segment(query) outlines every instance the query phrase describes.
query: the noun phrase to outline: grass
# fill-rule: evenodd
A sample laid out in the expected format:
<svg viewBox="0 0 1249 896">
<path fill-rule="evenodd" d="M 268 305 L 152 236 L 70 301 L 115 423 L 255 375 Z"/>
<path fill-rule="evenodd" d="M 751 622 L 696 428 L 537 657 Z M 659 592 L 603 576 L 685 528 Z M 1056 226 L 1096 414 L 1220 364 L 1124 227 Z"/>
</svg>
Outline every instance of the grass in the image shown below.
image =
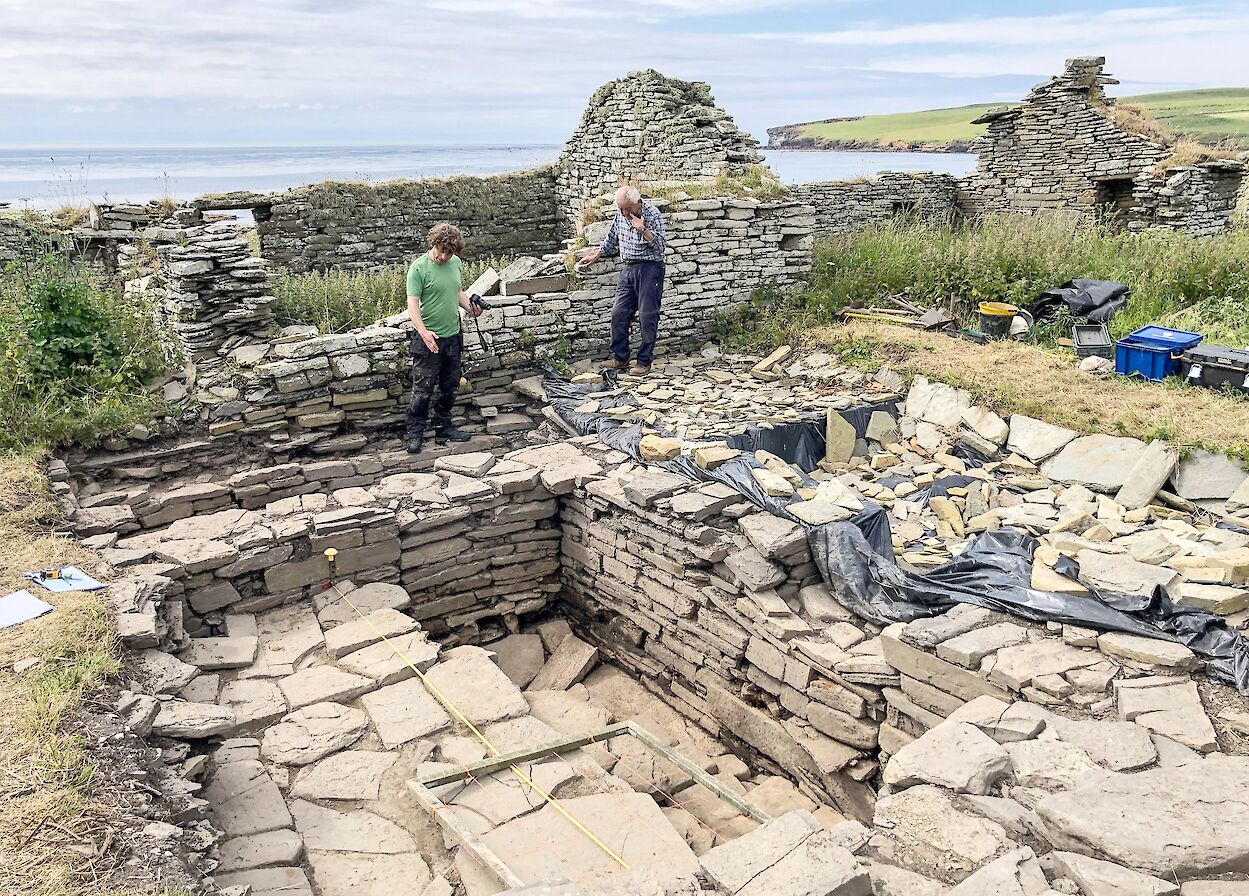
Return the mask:
<svg viewBox="0 0 1249 896">
<path fill-rule="evenodd" d="M 980 346 L 944 335 L 879 324 L 856 322 L 809 331 L 808 343 L 836 352 L 849 363 L 874 372 L 884 362 L 908 378 L 919 374 L 968 390 L 976 401 L 1003 415 L 1021 413 L 1086 434 L 1107 433 L 1145 439 L 1160 438 L 1182 447 L 1198 447 L 1249 459 L 1249 401 L 1216 391 L 1173 384 L 1152 384 L 1124 377 L 1096 378 L 1079 370 L 1074 354 L 1053 352 L 1041 346 L 999 341 Z"/>
<path fill-rule="evenodd" d="M 273 270 L 270 283 L 275 300 L 272 306 L 279 325 L 315 325 L 322 334 L 341 333 L 370 325 L 406 308 L 406 265 L 392 265 L 369 271 L 332 270 L 325 273 L 293 273 L 283 270 Z M 488 268 L 503 269 L 512 259 L 492 257 L 462 261 L 462 278 L 466 289 Z"/>
<path fill-rule="evenodd" d="M 95 768 L 83 748 L 77 715 L 79 706 L 120 670 L 109 612 L 97 591 L 39 595 L 55 607 L 53 612 L 0 633 L 0 893 L 21 893 L 33 896 L 85 896 L 106 891 L 94 882 L 103 862 L 85 856 L 69 847 L 96 846 L 106 840 L 107 809 Z M 99 574 L 99 560 L 68 538 L 55 534 L 56 506 L 48 497 L 46 484 L 33 456 L 0 456 L 0 595 L 25 585 L 20 574 L 32 567 L 71 564 Z M 13 671 L 15 662 L 36 659 L 37 665 L 19 674 Z"/>
<path fill-rule="evenodd" d="M 920 144 L 937 150 L 955 142 L 967 143 L 984 133 L 984 126 L 971 124 L 972 120 L 990 109 L 1014 104 L 977 104 L 916 112 L 866 116 L 835 122 L 817 122 L 784 126 L 791 133 L 821 141 L 854 141 L 879 143 L 886 147 Z M 1249 88 L 1216 88 L 1121 97 L 1116 105 L 1134 106 L 1155 122 L 1147 127 L 1158 132 L 1186 136 L 1205 144 L 1228 144 L 1229 148 L 1249 149 Z M 1141 126 L 1139 114 L 1120 112 L 1130 130 Z"/>
<path fill-rule="evenodd" d="M 1045 288 L 1079 276 L 1117 280 L 1132 287 L 1132 297 L 1110 326 L 1117 337 L 1151 322 L 1202 332 L 1209 343 L 1249 347 L 1249 229 L 1201 240 L 1165 230 L 1126 235 L 1060 218 L 999 216 L 968 226 L 928 223 L 907 217 L 816 242 L 812 276 L 804 286 L 786 293 L 770 287 L 757 290 L 750 303 L 721 315 L 721 337 L 731 346 L 766 351 L 782 343 L 833 349 L 847 362 L 873 371 L 886 362 L 907 375 L 923 374 L 965 388 L 1002 413 L 1020 412 L 1086 433 L 1111 432 L 1145 438 L 1165 436 L 1184 446 L 1205 447 L 1249 458 L 1249 403 L 1243 396 L 1187 387 L 1177 382 L 1146 384 L 1118 377 L 1104 381 L 1079 371 L 1074 353 L 1057 347 L 1057 338 L 1070 336 L 1070 317 L 1034 328 L 1027 341 L 980 345 L 904 328 L 865 324 L 839 325 L 839 311 L 848 306 L 888 305 L 885 294 L 901 296 L 918 305 L 947 307 L 952 295 L 957 315 L 974 326 L 977 303 L 998 298 L 1025 307 Z"/>
<path fill-rule="evenodd" d="M 1111 323 L 1112 334 L 1120 336 L 1149 323 L 1202 329 L 1209 341 L 1249 346 L 1249 270 L 1243 260 L 1249 256 L 1249 230 L 1243 229 L 1212 238 L 1197 239 L 1175 230 L 1154 229 L 1136 234 L 1117 233 L 1060 216 L 1027 217 L 1002 214 L 973 225 L 942 224 L 905 217 L 819 241 L 814 249 L 812 277 L 800 296 L 802 305 L 829 320 L 844 307 L 876 304 L 885 293 L 902 296 L 923 307 L 946 306 L 953 295 L 957 312 L 968 320 L 980 301 L 1001 300 L 1026 307 L 1044 289 L 1077 277 L 1121 281 L 1133 290 L 1128 305 Z"/>
<path fill-rule="evenodd" d="M 92 444 L 102 437 L 148 421 L 167 408 L 143 383 L 163 370 L 166 360 L 151 305 L 134 296 L 123 296 L 120 281 L 51 255 L 33 263 L 8 265 L 0 275 L 0 452 L 24 451 L 65 444 Z"/>
</svg>

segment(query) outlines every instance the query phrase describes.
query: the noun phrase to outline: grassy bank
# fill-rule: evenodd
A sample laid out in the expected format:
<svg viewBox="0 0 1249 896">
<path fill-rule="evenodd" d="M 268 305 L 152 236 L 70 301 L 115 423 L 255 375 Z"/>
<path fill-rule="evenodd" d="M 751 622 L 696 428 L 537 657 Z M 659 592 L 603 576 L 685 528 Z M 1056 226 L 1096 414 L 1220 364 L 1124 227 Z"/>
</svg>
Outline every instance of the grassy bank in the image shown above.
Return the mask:
<svg viewBox="0 0 1249 896">
<path fill-rule="evenodd" d="M 38 595 L 55 607 L 53 612 L 0 633 L 0 892 L 50 896 L 75 896 L 105 892 L 95 881 L 103 859 L 82 854 L 80 847 L 104 843 L 107 809 L 102 805 L 97 771 L 84 751 L 76 709 L 119 668 L 108 610 L 97 592 Z M 0 457 L 0 595 L 24 586 L 21 574 L 32 566 L 75 564 L 91 571 L 96 559 L 69 539 L 54 534 L 55 506 L 48 498 L 46 484 L 33 458 L 13 456 Z M 13 671 L 17 663 L 31 666 L 20 673 Z"/>
<path fill-rule="evenodd" d="M 1214 238 L 1198 240 L 1176 231 L 1154 230 L 1139 234 L 1121 234 L 1055 216 L 1038 217 L 1000 216 L 970 226 L 952 226 L 902 218 L 817 242 L 810 283 L 796 299 L 804 310 L 830 321 L 843 307 L 877 304 L 885 293 L 902 296 L 920 306 L 947 306 L 952 295 L 959 315 L 970 322 L 980 301 L 1001 300 L 1027 307 L 1043 289 L 1076 277 L 1121 281 L 1133 290 L 1128 305 L 1110 324 L 1117 337 L 1150 322 L 1202 331 L 1209 342 L 1249 345 L 1249 230 L 1242 229 Z"/>
<path fill-rule="evenodd" d="M 273 309 L 279 325 L 314 325 L 321 334 L 340 333 L 369 325 L 406 308 L 406 265 L 394 265 L 368 271 L 333 270 L 323 273 L 293 273 L 277 268 L 271 274 L 271 289 L 275 298 Z M 511 259 L 488 258 L 463 262 L 463 282 L 467 289 L 489 266 L 501 271 Z"/>
<path fill-rule="evenodd" d="M 932 148 L 942 148 L 953 142 L 965 143 L 984 133 L 984 126 L 970 124 L 974 119 L 990 109 L 1014 104 L 981 104 L 905 113 L 865 116 L 837 121 L 808 123 L 783 126 L 792 135 L 825 143 L 868 142 L 882 146 L 922 144 Z M 1140 95 L 1119 98 L 1119 102 L 1140 107 L 1172 134 L 1187 136 L 1205 143 L 1222 143 L 1249 150 L 1249 88 L 1216 88 Z"/>
<path fill-rule="evenodd" d="M 120 281 L 50 256 L 37 262 L 9 266 L 0 272 L 0 339 L 4 347 L 0 359 L 0 452 L 28 450 L 63 443 L 90 443 L 105 435 L 149 420 L 165 406 L 144 384 L 166 366 L 151 307 L 135 296 L 123 296 Z"/>
</svg>

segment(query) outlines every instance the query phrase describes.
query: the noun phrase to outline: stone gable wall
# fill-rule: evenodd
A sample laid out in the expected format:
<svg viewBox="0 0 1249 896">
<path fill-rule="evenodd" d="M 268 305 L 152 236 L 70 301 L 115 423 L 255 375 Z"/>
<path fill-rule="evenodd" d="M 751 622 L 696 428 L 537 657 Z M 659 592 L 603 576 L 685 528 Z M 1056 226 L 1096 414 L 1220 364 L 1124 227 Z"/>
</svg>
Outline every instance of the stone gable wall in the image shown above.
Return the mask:
<svg viewBox="0 0 1249 896">
<path fill-rule="evenodd" d="M 1158 169 L 1171 152 L 1170 146 L 1124 130 L 1112 119 L 1113 100 L 1104 95 L 1103 86 L 1118 82 L 1103 74 L 1104 57 L 1082 57 L 1068 60 L 1065 71 L 1032 89 L 1020 107 L 991 111 L 975 121 L 987 125 L 987 132 L 972 145 L 979 158 L 977 170 L 963 180 L 958 205 L 970 217 L 994 212 L 1035 213 L 1050 211 L 1071 212 L 1094 221 L 1105 216 L 1131 231 L 1157 226 L 1178 228 L 1200 236 L 1221 232 L 1231 226 L 1237 195 L 1245 179 L 1245 165 L 1231 162 Z"/>
<path fill-rule="evenodd" d="M 815 210 L 814 234 L 828 235 L 858 230 L 867 222 L 887 220 L 898 215 L 916 214 L 927 220 L 947 220 L 955 214 L 957 206 L 958 179 L 946 174 L 887 172 L 874 179 L 865 179 L 809 183 L 792 187 L 790 192 L 793 199 L 812 206 Z"/>
<path fill-rule="evenodd" d="M 553 168 L 547 167 L 495 176 L 393 181 L 374 185 L 328 182 L 248 200 L 256 217 L 262 255 L 268 261 L 297 272 L 335 268 L 368 269 L 408 262 L 426 250 L 425 238 L 430 226 L 447 220 L 462 228 L 466 238 L 465 258 L 548 252 L 558 243 Z"/>
<path fill-rule="evenodd" d="M 708 84 L 667 78 L 651 69 L 609 82 L 598 89 L 591 98 L 579 124 L 567 142 L 557 165 L 557 199 L 566 233 L 577 231 L 583 206 L 588 199 L 615 188 L 623 182 L 694 181 L 714 178 L 719 174 L 735 175 L 762 161 L 755 140 L 738 129 L 731 116 L 716 105 Z"/>
</svg>

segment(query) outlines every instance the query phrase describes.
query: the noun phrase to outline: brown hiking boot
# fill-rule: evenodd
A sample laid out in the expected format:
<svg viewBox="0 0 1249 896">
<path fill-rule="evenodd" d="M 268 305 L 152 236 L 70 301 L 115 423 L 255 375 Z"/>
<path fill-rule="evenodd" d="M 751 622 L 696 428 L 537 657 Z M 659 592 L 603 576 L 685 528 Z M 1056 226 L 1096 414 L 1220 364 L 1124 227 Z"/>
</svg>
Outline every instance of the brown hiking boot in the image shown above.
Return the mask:
<svg viewBox="0 0 1249 896">
<path fill-rule="evenodd" d="M 600 364 L 600 370 L 623 370 L 628 366 L 628 362 L 623 360 L 613 358 Z"/>
<path fill-rule="evenodd" d="M 630 368 L 629 373 L 632 375 L 641 377 L 648 375 L 651 369 L 649 365 L 645 366 L 638 364 Z"/>
</svg>

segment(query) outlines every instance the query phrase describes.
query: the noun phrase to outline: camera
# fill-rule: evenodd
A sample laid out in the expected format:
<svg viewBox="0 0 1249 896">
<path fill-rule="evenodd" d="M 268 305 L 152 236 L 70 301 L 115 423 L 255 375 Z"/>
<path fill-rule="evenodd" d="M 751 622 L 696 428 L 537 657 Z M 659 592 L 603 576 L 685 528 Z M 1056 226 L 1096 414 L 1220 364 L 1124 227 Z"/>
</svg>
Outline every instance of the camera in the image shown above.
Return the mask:
<svg viewBox="0 0 1249 896">
<path fill-rule="evenodd" d="M 484 298 L 476 294 L 470 294 L 469 296 L 470 304 L 483 311 L 488 310 L 492 307 Z"/>
</svg>

